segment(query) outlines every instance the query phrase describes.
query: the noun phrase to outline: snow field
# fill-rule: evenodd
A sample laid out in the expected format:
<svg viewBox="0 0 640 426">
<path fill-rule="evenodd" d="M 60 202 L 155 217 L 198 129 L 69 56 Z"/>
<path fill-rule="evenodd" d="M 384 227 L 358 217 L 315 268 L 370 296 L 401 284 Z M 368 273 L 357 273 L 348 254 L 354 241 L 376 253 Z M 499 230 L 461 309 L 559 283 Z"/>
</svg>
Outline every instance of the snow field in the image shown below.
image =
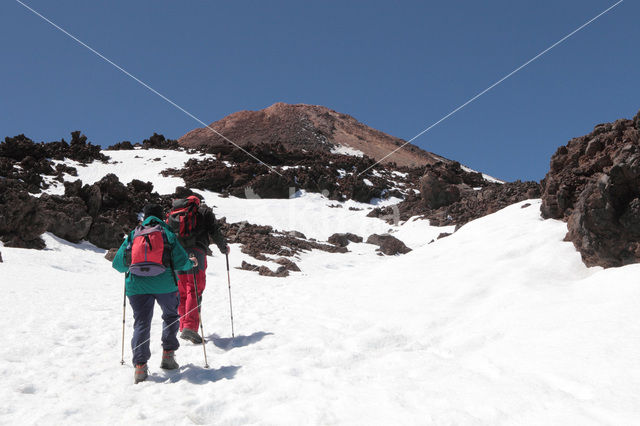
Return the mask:
<svg viewBox="0 0 640 426">
<path fill-rule="evenodd" d="M 47 251 L 1 248 L 4 261 L 0 266 L 5 300 L 0 316 L 5 324 L 5 345 L 0 346 L 0 373 L 4 379 L 0 391 L 0 423 L 43 424 L 129 423 L 259 425 L 339 424 L 356 425 L 424 424 L 448 425 L 639 424 L 637 397 L 640 393 L 640 327 L 637 317 L 640 295 L 637 279 L 640 264 L 610 269 L 586 268 L 571 243 L 563 242 L 566 224 L 539 218 L 540 200 L 519 203 L 465 225 L 453 235 L 429 244 L 439 233 L 453 231 L 411 220 L 397 227 L 366 217 L 368 205 L 352 204 L 362 211 L 326 207 L 333 203 L 316 194 L 301 194 L 292 200 L 239 200 L 205 192 L 207 203 L 228 220 L 273 225 L 276 229 L 300 231 L 322 241 L 335 232 L 351 232 L 364 236 L 390 230 L 414 250 L 405 256 L 378 257 L 370 244 L 349 244 L 350 253 L 336 254 L 314 251 L 295 258 L 302 271 L 287 278 L 260 277 L 254 272 L 231 269 L 236 339 L 230 339 L 229 301 L 224 257 L 210 257 L 202 311 L 210 369 L 203 369 L 202 346 L 183 342 L 177 353 L 180 371 L 166 372 L 159 369 L 161 321 L 159 309 L 154 315 L 151 336 L 150 380 L 133 386 L 130 346 L 132 314 L 127 304 L 125 366 L 120 365 L 123 278 L 103 259 L 104 252 L 86 243 L 75 245 L 46 234 Z M 169 183 L 150 168 L 138 176 L 172 192 Z M 233 245 L 231 256 L 232 268 L 243 260 L 259 265 Z M 135 150 L 128 155 L 155 155 Z"/>
<path fill-rule="evenodd" d="M 527 209 L 516 205 L 466 225 L 455 234 L 401 257 L 383 258 L 355 251 L 346 254 L 306 253 L 299 263 L 304 272 L 285 279 L 260 277 L 251 272 L 231 270 L 236 339 L 231 341 L 224 259 L 211 258 L 203 313 L 210 369 L 204 370 L 201 346 L 184 343 L 177 354 L 182 368 L 176 373 L 160 371 L 160 311 L 155 314 L 151 338 L 151 380 L 133 387 L 129 344 L 125 351 L 126 366 L 120 366 L 122 279 L 90 244 L 72 245 L 46 235 L 48 250 L 42 252 L 3 248 L 3 274 L 11 282 L 21 282 L 21 288 L 10 288 L 3 318 L 10 325 L 6 338 L 11 344 L 0 349 L 5 385 L 0 396 L 5 402 L 0 421 L 34 423 L 127 423 L 228 424 L 631 424 L 640 417 L 635 399 L 640 387 L 637 361 L 639 328 L 634 316 L 640 297 L 634 278 L 638 265 L 615 269 L 585 268 L 570 243 L 563 243 L 564 223 L 539 220 L 537 200 Z M 130 340 L 132 319 L 128 307 L 126 339 Z M 233 264 L 240 264 L 241 255 L 234 249 Z M 32 279 L 23 279 L 26 268 L 34 272 Z M 346 261 L 355 264 L 349 269 L 340 267 Z"/>
</svg>

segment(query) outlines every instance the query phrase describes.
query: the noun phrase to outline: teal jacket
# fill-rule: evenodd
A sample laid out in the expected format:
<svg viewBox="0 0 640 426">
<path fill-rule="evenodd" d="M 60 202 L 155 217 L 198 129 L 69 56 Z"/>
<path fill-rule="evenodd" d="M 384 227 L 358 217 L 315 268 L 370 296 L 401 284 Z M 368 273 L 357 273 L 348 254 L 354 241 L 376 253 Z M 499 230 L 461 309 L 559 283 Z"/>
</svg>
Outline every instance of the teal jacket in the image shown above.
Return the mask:
<svg viewBox="0 0 640 426">
<path fill-rule="evenodd" d="M 126 273 L 125 278 L 126 294 L 129 296 L 141 294 L 154 294 L 169 293 L 177 291 L 175 272 L 169 268 L 160 275 L 150 277 L 138 276 L 128 273 L 128 267 L 125 263 L 125 250 L 133 233 L 132 231 L 125 239 L 118 251 L 111 265 L 119 272 Z M 194 266 L 187 253 L 177 240 L 177 238 L 166 223 L 154 216 L 149 216 L 141 225 L 148 225 L 153 222 L 157 222 L 163 226 L 169 243 L 172 248 L 171 255 L 174 267 L 176 271 L 185 271 L 193 268 Z"/>
</svg>

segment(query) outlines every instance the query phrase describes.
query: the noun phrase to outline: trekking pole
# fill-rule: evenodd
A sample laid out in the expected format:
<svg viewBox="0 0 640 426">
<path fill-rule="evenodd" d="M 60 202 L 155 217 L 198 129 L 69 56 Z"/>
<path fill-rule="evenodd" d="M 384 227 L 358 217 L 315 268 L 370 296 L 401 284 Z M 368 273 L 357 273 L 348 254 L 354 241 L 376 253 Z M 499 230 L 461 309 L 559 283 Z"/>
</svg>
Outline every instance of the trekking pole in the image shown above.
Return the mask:
<svg viewBox="0 0 640 426">
<path fill-rule="evenodd" d="M 122 343 L 121 362 L 120 360 L 121 365 L 124 365 L 124 344 L 125 324 L 125 320 L 126 300 L 126 280 L 125 282 L 123 294 L 123 308 L 122 329 Z"/>
<path fill-rule="evenodd" d="M 230 313 L 231 322 L 232 334 L 232 338 L 235 338 L 234 331 L 234 326 L 233 315 L 232 304 L 231 291 L 230 278 L 229 257 L 227 252 L 226 254 L 226 263 L 228 279 L 228 291 L 229 295 Z"/>
<path fill-rule="evenodd" d="M 196 294 L 197 307 L 199 318 L 201 335 L 202 339 L 202 344 L 204 356 L 205 364 L 204 368 L 209 368 L 206 352 L 204 332 L 203 329 L 203 324 L 201 314 L 201 306 L 200 299 L 197 287 L 197 283 L 196 272 L 195 267 L 192 271 L 193 279 L 194 283 L 194 287 Z M 193 254 L 189 257 L 195 257 L 195 254 Z"/>
</svg>

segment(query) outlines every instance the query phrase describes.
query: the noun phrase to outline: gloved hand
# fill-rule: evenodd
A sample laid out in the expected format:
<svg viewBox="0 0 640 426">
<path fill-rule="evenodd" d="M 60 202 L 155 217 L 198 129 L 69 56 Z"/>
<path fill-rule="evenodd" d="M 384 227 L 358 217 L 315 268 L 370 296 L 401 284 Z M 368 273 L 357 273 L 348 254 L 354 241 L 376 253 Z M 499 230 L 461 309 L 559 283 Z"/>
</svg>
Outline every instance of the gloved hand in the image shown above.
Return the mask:
<svg viewBox="0 0 640 426">
<path fill-rule="evenodd" d="M 196 254 L 191 253 L 189 256 L 189 259 L 192 261 L 193 265 L 194 268 L 198 266 L 198 261 L 195 255 Z"/>
<path fill-rule="evenodd" d="M 229 245 L 228 244 L 223 247 L 222 248 L 218 247 L 221 253 L 224 254 L 228 255 L 229 254 L 231 249 Z"/>
</svg>

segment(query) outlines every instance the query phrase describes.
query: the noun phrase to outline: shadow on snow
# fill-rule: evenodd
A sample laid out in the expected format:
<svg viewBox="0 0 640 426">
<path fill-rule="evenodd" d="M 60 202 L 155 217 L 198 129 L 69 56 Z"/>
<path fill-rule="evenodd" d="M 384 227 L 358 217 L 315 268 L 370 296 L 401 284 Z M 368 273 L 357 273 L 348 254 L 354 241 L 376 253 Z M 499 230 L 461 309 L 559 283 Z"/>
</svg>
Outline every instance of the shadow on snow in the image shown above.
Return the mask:
<svg viewBox="0 0 640 426">
<path fill-rule="evenodd" d="M 234 378 L 237 372 L 242 367 L 238 366 L 223 366 L 217 369 L 211 368 L 207 369 L 201 366 L 197 366 L 193 364 L 187 364 L 182 366 L 177 370 L 151 374 L 147 380 L 158 383 L 174 383 L 185 380 L 193 384 L 204 384 L 218 381 L 224 379 L 230 380 Z"/>
<path fill-rule="evenodd" d="M 242 347 L 250 345 L 261 341 L 264 337 L 269 335 L 273 335 L 273 333 L 267 332 L 256 332 L 248 336 L 237 336 L 234 338 L 224 338 L 220 337 L 216 334 L 211 335 L 205 340 L 212 341 L 215 346 L 221 349 L 226 350 L 230 350 L 234 348 Z"/>
</svg>

